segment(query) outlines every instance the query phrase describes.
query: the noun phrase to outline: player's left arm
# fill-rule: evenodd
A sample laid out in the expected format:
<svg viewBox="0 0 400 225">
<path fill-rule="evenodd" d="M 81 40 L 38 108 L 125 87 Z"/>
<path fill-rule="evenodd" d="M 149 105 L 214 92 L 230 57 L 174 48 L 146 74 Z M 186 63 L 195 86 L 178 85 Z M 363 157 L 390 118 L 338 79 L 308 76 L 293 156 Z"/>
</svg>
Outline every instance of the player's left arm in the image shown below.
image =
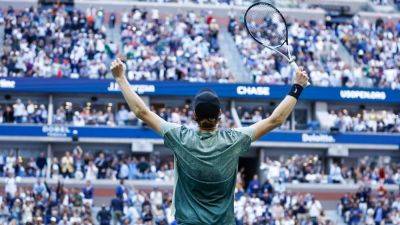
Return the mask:
<svg viewBox="0 0 400 225">
<path fill-rule="evenodd" d="M 111 69 L 113 75 L 119 86 L 124 97 L 130 108 L 137 117 L 142 120 L 157 133 L 161 133 L 162 125 L 166 123 L 166 121 L 153 112 L 147 107 L 145 103 L 141 98 L 132 88 L 127 79 L 125 75 L 125 70 L 123 62 L 119 58 L 112 62 Z"/>
<path fill-rule="evenodd" d="M 254 124 L 250 126 L 250 127 L 253 132 L 253 141 L 258 139 L 262 136 L 274 129 L 282 125 L 293 110 L 304 87 L 308 86 L 308 76 L 306 72 L 299 68 L 296 72 L 294 83 L 289 93 L 282 101 L 273 112 L 269 117 Z"/>
</svg>

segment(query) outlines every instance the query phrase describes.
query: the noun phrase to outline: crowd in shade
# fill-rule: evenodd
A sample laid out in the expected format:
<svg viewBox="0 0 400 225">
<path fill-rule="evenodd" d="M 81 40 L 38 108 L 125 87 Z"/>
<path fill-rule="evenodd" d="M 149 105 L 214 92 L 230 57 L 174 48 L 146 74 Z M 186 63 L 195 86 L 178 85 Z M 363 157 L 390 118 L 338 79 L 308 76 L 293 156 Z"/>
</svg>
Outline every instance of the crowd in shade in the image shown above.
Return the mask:
<svg viewBox="0 0 400 225">
<path fill-rule="evenodd" d="M 47 105 L 43 104 L 38 104 L 30 100 L 24 102 L 20 99 L 16 99 L 13 104 L 0 104 L 0 123 L 39 123 L 44 124 L 42 123 L 47 123 L 48 117 Z"/>
<path fill-rule="evenodd" d="M 88 180 L 105 179 L 115 180 L 118 179 L 139 179 L 162 180 L 167 181 L 173 179 L 173 160 L 162 160 L 154 156 L 134 155 L 121 152 L 115 153 L 107 153 L 103 151 L 93 153 L 85 151 L 78 145 L 73 151 L 66 151 L 63 156 L 58 157 L 48 158 L 44 152 L 35 157 L 24 157 L 12 151 L 8 154 L 2 154 L 0 158 L 0 175 L 5 176 L 11 174 L 16 177 L 47 177 L 58 180 L 61 179 L 84 179 Z"/>
<path fill-rule="evenodd" d="M 141 121 L 123 104 L 116 108 L 110 103 L 105 106 L 94 106 L 90 103 L 88 103 L 83 107 L 77 106 L 69 102 L 68 102 L 56 109 L 55 119 L 54 124 L 71 124 L 75 126 L 96 125 L 119 126 L 134 126 L 143 125 L 142 121 Z M 152 106 L 151 110 L 155 112 L 165 120 L 171 122 L 179 124 L 183 124 L 189 127 L 197 128 L 197 124 L 194 120 L 193 109 L 189 104 L 185 104 L 180 107 L 160 107 Z M 229 111 L 221 114 L 220 127 L 225 128 L 229 128 L 234 127 L 234 123 Z"/>
<path fill-rule="evenodd" d="M 316 118 L 307 123 L 306 121 L 303 129 L 328 131 L 345 132 L 375 132 L 400 133 L 400 112 L 391 110 L 376 110 L 372 109 L 354 110 L 342 109 L 340 110 L 320 111 L 316 112 Z M 238 106 L 236 109 L 242 125 L 250 125 L 268 117 L 271 112 L 263 106 Z M 285 130 L 290 129 L 290 120 L 288 120 L 279 128 Z M 301 129 L 301 121 L 296 121 L 296 129 Z"/>
<path fill-rule="evenodd" d="M 270 116 L 274 107 L 258 106 L 246 106 L 242 105 L 236 107 L 236 111 L 241 122 L 242 126 L 249 126 L 264 119 L 265 119 Z M 287 120 L 279 127 L 279 129 L 284 130 L 289 130 L 290 128 L 290 122 L 291 121 Z"/>
<path fill-rule="evenodd" d="M 376 22 L 372 22 L 365 19 L 355 16 L 351 22 L 338 25 L 337 32 L 339 38 L 347 48 L 354 58 L 356 62 L 362 65 L 358 69 L 358 76 L 368 80 L 364 86 L 387 87 L 394 89 L 400 89 L 400 44 L 400 21 L 395 22 L 391 20 L 385 21 L 381 19 L 377 19 Z"/>
<path fill-rule="evenodd" d="M 237 183 L 235 191 L 235 198 L 234 207 L 236 224 L 240 225 L 261 224 L 272 225 L 281 224 L 288 225 L 292 224 L 311 225 L 333 225 L 332 221 L 327 218 L 320 202 L 314 198 L 311 194 L 298 194 L 287 192 L 283 186 L 277 183 L 273 184 L 267 180 L 264 183 L 259 180 L 256 174 L 248 184 L 246 189 L 244 183 L 243 173 L 239 172 L 237 176 Z"/>
<path fill-rule="evenodd" d="M 353 184 L 365 184 L 369 185 L 390 184 L 400 185 L 400 164 L 396 159 L 392 159 L 385 157 L 377 157 L 379 158 L 367 157 L 361 158 L 356 165 L 349 165 L 345 163 L 339 163 L 335 162 L 328 165 L 323 165 L 320 158 L 316 155 L 296 155 L 286 158 L 281 158 L 276 160 L 266 157 L 260 165 L 260 168 L 262 179 L 271 181 L 273 183 L 277 182 L 290 183 L 330 183 Z"/>
<path fill-rule="evenodd" d="M 332 110 L 328 113 L 325 113 L 323 117 L 319 118 L 321 126 L 329 129 L 341 132 L 381 132 L 400 133 L 400 112 L 395 113 L 395 112 L 388 110 L 363 110 L 356 112 L 351 112 L 345 108 L 341 110 Z"/>
<path fill-rule="evenodd" d="M 338 210 L 345 222 L 349 225 L 372 225 L 381 224 L 400 225 L 400 192 L 390 192 L 381 185 L 376 192 L 371 190 L 369 187 L 360 187 L 356 193 L 348 194 L 344 195 L 340 200 Z"/>
<path fill-rule="evenodd" d="M 102 104 L 96 104 L 91 102 L 87 102 L 83 104 L 69 102 L 65 102 L 57 107 L 53 115 L 53 124 L 62 125 L 85 126 L 108 126 L 112 127 L 119 126 L 140 126 L 144 125 L 125 104 L 114 104 L 110 103 Z M 24 101 L 18 99 L 12 104 L 8 104 L 0 105 L 0 123 L 27 124 L 48 124 L 48 106 L 44 104 L 40 104 L 31 100 Z M 197 124 L 194 120 L 193 110 L 190 104 L 185 104 L 179 107 L 152 106 L 151 109 L 167 121 L 180 124 L 195 128 Z M 219 127 L 224 128 L 229 128 L 236 127 L 228 109 L 221 115 Z"/>
<path fill-rule="evenodd" d="M 121 23 L 121 35 L 122 53 L 126 56 L 126 60 L 128 71 L 128 79 L 133 80 L 181 80 L 201 82 L 209 81 L 220 82 L 233 82 L 234 78 L 226 65 L 226 60 L 219 52 L 218 34 L 220 28 L 211 14 L 196 15 L 195 13 L 188 13 L 173 15 L 169 15 L 165 18 L 160 16 L 158 10 L 144 11 L 135 8 L 128 12 L 122 14 Z"/>
<path fill-rule="evenodd" d="M 188 104 L 186 104 L 182 107 L 171 107 L 173 108 L 164 107 L 158 108 L 152 107 L 153 112 L 154 111 L 161 117 L 165 120 L 169 122 L 180 124 L 184 124 L 189 127 L 192 128 L 196 128 L 197 126 L 197 122 L 195 121 L 193 108 Z M 236 126 L 229 110 L 223 110 L 223 112 L 220 116 L 219 127 L 222 128 L 232 128 L 236 127 Z"/>
</svg>

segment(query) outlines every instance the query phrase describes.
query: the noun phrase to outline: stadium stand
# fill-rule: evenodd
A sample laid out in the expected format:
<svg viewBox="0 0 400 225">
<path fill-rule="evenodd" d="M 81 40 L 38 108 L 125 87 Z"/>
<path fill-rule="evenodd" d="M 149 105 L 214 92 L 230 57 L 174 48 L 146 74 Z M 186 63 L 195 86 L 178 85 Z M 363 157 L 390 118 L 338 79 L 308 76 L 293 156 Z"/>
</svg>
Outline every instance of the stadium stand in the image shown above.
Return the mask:
<svg viewBox="0 0 400 225">
<path fill-rule="evenodd" d="M 14 104 L 10 105 L 0 105 L 0 123 L 31 123 L 40 124 L 47 123 L 48 114 L 47 107 L 43 104 L 36 104 L 30 100 L 26 101 L 26 105 L 20 100 L 22 99 L 17 99 Z"/>
<path fill-rule="evenodd" d="M 123 14 L 121 20 L 121 39 L 123 54 L 127 56 L 127 67 L 130 72 L 128 74 L 128 79 L 133 80 L 184 80 L 200 82 L 210 81 L 219 82 L 233 82 L 234 78 L 225 65 L 227 60 L 219 54 L 219 46 L 217 38 L 219 30 L 219 26 L 211 16 L 203 15 L 198 17 L 195 13 L 180 14 L 173 16 L 164 18 L 160 18 L 159 12 L 155 10 L 148 12 L 137 9 L 133 9 L 131 12 Z"/>
<path fill-rule="evenodd" d="M 360 75 L 368 79 L 368 86 L 387 87 L 395 89 L 398 89 L 399 81 L 399 69 L 400 60 L 398 55 L 399 51 L 398 45 L 400 32 L 400 21 L 396 22 L 392 21 L 384 21 L 379 19 L 374 23 L 356 16 L 353 19 L 351 23 L 338 25 L 337 32 L 340 39 L 348 49 L 356 61 L 363 66 Z"/>
<path fill-rule="evenodd" d="M 400 184 L 400 176 L 399 163 L 394 161 L 390 162 L 384 162 L 384 160 L 375 160 L 368 157 L 361 159 L 357 165 L 352 166 L 339 163 L 333 163 L 327 168 L 321 161 L 320 157 L 317 155 L 296 155 L 289 157 L 283 157 L 279 160 L 275 161 L 267 157 L 260 165 L 260 170 L 264 180 L 269 180 L 277 182 L 290 183 L 353 183 L 357 184 L 361 183 L 366 185 L 385 184 Z"/>
<path fill-rule="evenodd" d="M 132 80 L 186 80 L 196 82 L 212 81 L 223 82 L 234 82 L 235 78 L 226 65 L 226 59 L 219 53 L 218 34 L 220 27 L 211 14 L 205 14 L 200 17 L 193 13 L 180 14 L 164 18 L 158 10 L 146 11 L 134 8 L 129 12 L 121 13 L 121 48 L 106 36 L 108 28 L 116 26 L 114 21 L 107 26 L 104 10 L 88 9 L 86 13 L 79 10 L 68 12 L 64 8 L 38 9 L 33 7 L 22 11 L 17 11 L 12 8 L 7 9 L 4 16 L 4 47 L 2 51 L 2 62 L 0 66 L 0 75 L 13 77 L 28 76 L 39 77 L 104 78 L 109 72 L 107 68 L 111 59 L 121 52 L 126 58 L 129 72 L 127 77 Z M 400 23 L 377 21 L 376 25 L 361 21 L 355 17 L 352 24 L 339 24 L 336 32 L 334 27 L 328 27 L 321 21 L 294 21 L 289 28 L 290 42 L 298 62 L 309 71 L 313 84 L 319 86 L 375 86 L 399 89 L 397 49 L 396 42 Z M 234 37 L 236 44 L 244 58 L 244 63 L 254 77 L 255 82 L 263 84 L 287 84 L 291 77 L 291 67 L 266 49 L 262 48 L 249 38 L 239 20 L 232 17 L 227 28 Z M 363 64 L 368 61 L 368 68 L 348 65 L 338 54 L 332 54 L 339 48 L 338 37 L 350 51 L 357 61 Z M 368 36 L 381 41 L 369 42 L 370 46 L 360 42 Z M 349 40 L 348 36 L 356 32 L 366 35 L 358 37 L 354 40 Z M 387 55 L 380 54 L 379 49 L 391 48 L 391 53 Z M 376 27 L 371 35 L 364 33 L 371 27 Z M 377 60 L 385 61 L 385 65 L 379 65 Z M 36 20 L 40 17 L 46 18 L 46 20 Z M 21 26 L 21 21 L 29 22 Z M 172 30 L 176 25 L 180 30 Z M 51 13 L 56 16 L 45 17 Z M 118 15 L 110 14 L 112 19 Z M 46 23 L 52 24 L 47 29 Z M 58 38 L 52 38 L 53 33 Z M 387 60 L 389 56 L 393 60 Z"/>
<path fill-rule="evenodd" d="M 10 175 L 17 177 L 48 177 L 54 179 L 68 178 L 82 180 L 110 179 L 114 180 L 119 179 L 139 179 L 162 180 L 172 180 L 173 170 L 173 163 L 171 160 L 163 161 L 160 158 L 150 157 L 144 155 L 112 154 L 101 151 L 93 153 L 83 150 L 79 145 L 71 151 L 67 151 L 60 157 L 47 158 L 45 153 L 41 152 L 37 157 L 24 157 L 20 155 L 15 155 L 12 151 L 7 155 L 2 155 L 1 160 L 0 169 L 1 175 L 6 177 Z"/>
<path fill-rule="evenodd" d="M 156 2 L 106 2 L 93 1 L 77 2 L 76 8 L 56 7 L 43 8 L 22 6 L 10 1 L 0 2 L 0 224 L 62 224 L 107 225 L 117 221 L 121 224 L 175 224 L 172 213 L 173 154 L 165 149 L 162 139 L 133 115 L 118 94 L 119 88 L 110 78 L 109 62 L 117 56 L 122 56 L 127 64 L 132 87 L 156 113 L 168 121 L 195 127 L 190 98 L 205 87 L 213 88 L 222 98 L 224 109 L 220 125 L 223 129 L 250 125 L 267 117 L 286 92 L 291 80 L 291 68 L 283 61 L 251 40 L 243 28 L 241 14 L 248 1 L 192 1 L 188 3 L 164 1 Z M 333 1 L 293 1 L 278 1 L 293 6 L 283 11 L 288 15 L 290 42 L 298 61 L 311 75 L 312 87 L 307 88 L 289 119 L 280 129 L 263 137 L 252 145 L 252 150 L 240 158 L 235 197 L 235 215 L 237 225 L 269 224 L 335 225 L 352 224 L 400 224 L 399 191 L 400 184 L 399 131 L 400 75 L 399 46 L 400 24 L 398 14 L 359 13 L 365 4 L 390 5 L 392 1 L 336 1 L 332 3 L 348 5 L 349 9 L 337 6 L 352 19 L 333 17 L 328 7 L 317 12 L 307 9 Z M 253 83 L 239 83 L 236 72 L 226 63 L 226 46 L 239 51 L 242 61 L 233 61 L 253 75 Z M 221 33 L 229 36 L 235 41 L 221 44 Z"/>
<path fill-rule="evenodd" d="M 330 110 L 328 115 L 325 116 L 316 121 L 310 121 L 307 125 L 307 129 L 313 130 L 318 129 L 316 130 L 326 129 L 327 131 L 334 130 L 342 132 L 385 132 L 396 133 L 400 132 L 400 120 L 397 118 L 398 112 L 383 110 L 372 110 L 350 111 L 347 109 L 341 109 L 339 110 Z M 249 125 L 268 117 L 271 113 L 268 108 L 264 106 L 250 107 L 246 107 L 238 106 L 237 111 L 242 125 Z M 289 122 L 288 122 L 279 129 L 290 129 Z"/>
<path fill-rule="evenodd" d="M 367 225 L 380 224 L 399 224 L 399 210 L 400 198 L 398 193 L 389 192 L 382 186 L 377 193 L 373 193 L 369 188 L 365 187 L 359 189 L 356 193 L 352 194 L 347 194 L 342 197 L 338 206 L 339 211 L 343 217 L 347 224 L 363 224 Z"/>
<path fill-rule="evenodd" d="M 109 204 L 105 204 L 96 212 L 93 206 L 93 194 L 96 190 L 91 181 L 86 181 L 85 186 L 80 189 L 76 188 L 71 189 L 67 188 L 59 181 L 56 186 L 49 186 L 46 182 L 39 178 L 35 182 L 32 189 L 17 187 L 15 177 L 9 176 L 6 182 L 6 196 L 0 204 L 1 213 L 0 220 L 4 222 L 8 221 L 12 224 L 29 223 L 44 224 L 93 224 L 95 219 L 100 224 L 118 223 L 127 224 L 174 224 L 174 218 L 170 217 L 171 205 L 171 194 L 160 190 L 156 188 L 148 193 L 129 188 L 122 179 L 115 189 L 115 194 Z M 277 223 L 306 223 L 328 225 L 333 223 L 325 217 L 321 203 L 310 194 L 304 195 L 289 193 L 276 189 L 266 181 L 262 186 L 255 176 L 245 192 L 240 179 L 238 179 L 235 203 L 236 220 L 237 224 L 264 224 L 272 222 Z"/>
<path fill-rule="evenodd" d="M 116 54 L 112 50 L 113 48 L 106 41 L 107 39 L 103 23 L 105 14 L 101 11 L 89 10 L 85 13 L 79 10 L 69 12 L 62 8 L 39 9 L 35 7 L 31 7 L 22 11 L 17 11 L 12 8 L 7 9 L 4 16 L 4 46 L 2 49 L 2 66 L 0 70 L 3 76 L 19 77 L 23 76 L 30 77 L 66 77 L 77 78 L 81 77 L 100 78 L 105 76 L 108 71 L 107 67 L 105 63 L 111 54 Z"/>
</svg>

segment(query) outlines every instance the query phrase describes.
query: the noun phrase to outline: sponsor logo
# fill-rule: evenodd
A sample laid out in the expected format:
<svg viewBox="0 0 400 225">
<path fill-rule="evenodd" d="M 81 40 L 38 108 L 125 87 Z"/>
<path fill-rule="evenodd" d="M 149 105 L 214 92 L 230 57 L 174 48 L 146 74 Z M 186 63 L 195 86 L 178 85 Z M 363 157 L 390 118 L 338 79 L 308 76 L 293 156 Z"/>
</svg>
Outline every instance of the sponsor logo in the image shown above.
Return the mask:
<svg viewBox="0 0 400 225">
<path fill-rule="evenodd" d="M 386 93 L 383 91 L 369 91 L 351 90 L 341 90 L 340 93 L 340 97 L 344 99 L 362 99 L 381 100 L 385 100 L 386 98 Z"/>
<path fill-rule="evenodd" d="M 0 88 L 15 88 L 16 84 L 16 82 L 11 80 L 1 79 L 0 80 Z"/>
<path fill-rule="evenodd" d="M 156 88 L 155 89 L 155 85 L 150 85 L 138 84 L 136 85 L 131 85 L 131 86 L 135 92 L 139 94 L 150 93 L 154 93 Z M 120 89 L 118 83 L 114 82 L 110 82 L 109 86 L 108 86 L 107 90 L 111 92 L 120 91 Z"/>
<path fill-rule="evenodd" d="M 336 141 L 334 137 L 330 135 L 324 134 L 302 134 L 302 142 L 320 143 L 334 143 Z"/>
<path fill-rule="evenodd" d="M 269 96 L 270 94 L 270 89 L 269 87 L 265 87 L 247 86 L 238 86 L 236 90 L 238 95 L 248 95 L 265 96 Z"/>
<path fill-rule="evenodd" d="M 60 125 L 44 125 L 42 128 L 42 132 L 47 134 L 47 136 L 56 137 L 65 137 L 70 133 L 71 133 L 70 129 L 66 126 Z"/>
</svg>

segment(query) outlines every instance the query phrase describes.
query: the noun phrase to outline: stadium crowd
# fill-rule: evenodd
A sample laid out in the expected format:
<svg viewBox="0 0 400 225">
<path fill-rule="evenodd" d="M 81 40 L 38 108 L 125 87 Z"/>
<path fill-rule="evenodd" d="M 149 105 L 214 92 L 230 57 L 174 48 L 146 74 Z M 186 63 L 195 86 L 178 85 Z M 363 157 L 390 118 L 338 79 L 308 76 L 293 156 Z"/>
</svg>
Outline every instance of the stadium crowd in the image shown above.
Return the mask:
<svg viewBox="0 0 400 225">
<path fill-rule="evenodd" d="M 78 78 L 104 78 L 110 74 L 108 66 L 113 58 L 121 52 L 126 59 L 129 80 L 181 80 L 202 82 L 206 81 L 225 82 L 233 82 L 234 78 L 226 65 L 226 60 L 219 52 L 218 35 L 219 27 L 210 14 L 206 17 L 197 16 L 193 13 L 179 14 L 173 17 L 161 18 L 157 10 L 144 11 L 134 8 L 128 12 L 121 14 L 121 36 L 120 40 L 114 40 L 115 32 L 120 32 L 115 28 L 116 14 L 111 12 L 106 19 L 106 13 L 101 9 L 90 8 L 84 12 L 76 9 L 69 11 L 62 7 L 55 7 L 48 9 L 31 7 L 21 11 L 15 10 L 11 7 L 4 11 L 4 38 L 3 47 L 1 52 L 0 77 L 55 77 Z M 106 37 L 109 33 L 113 37 Z M 107 27 L 106 20 L 110 21 Z"/>
<path fill-rule="evenodd" d="M 219 52 L 219 45 L 218 40 L 219 26 L 211 15 L 197 15 L 194 13 L 176 14 L 162 19 L 157 10 L 147 11 L 142 11 L 135 8 L 129 12 L 122 14 L 121 31 L 121 39 L 123 54 L 127 56 L 128 79 L 135 80 L 183 80 L 201 82 L 209 81 L 220 82 L 233 82 L 234 78 L 226 65 L 226 60 Z"/>
<path fill-rule="evenodd" d="M 59 157 L 48 158 L 44 152 L 40 153 L 37 157 L 24 157 L 17 154 L 12 151 L 8 154 L 1 155 L 0 160 L 0 175 L 5 176 L 11 174 L 17 177 L 47 177 L 55 179 L 85 179 L 89 180 L 104 179 L 140 179 L 163 180 L 171 180 L 173 176 L 173 164 L 172 160 L 161 161 L 158 157 L 147 157 L 143 155 L 139 156 L 121 153 L 107 153 L 102 151 L 93 153 L 85 151 L 78 145 L 73 151 L 66 151 L 63 156 Z"/>
<path fill-rule="evenodd" d="M 399 112 L 395 113 L 393 111 L 381 110 L 364 110 L 357 112 L 350 112 L 347 109 L 337 110 L 338 111 L 331 110 L 327 116 L 322 118 L 321 119 L 320 124 L 324 123 L 324 126 L 331 130 L 336 130 L 342 132 L 347 132 L 351 131 L 358 132 L 383 132 L 400 133 L 400 121 Z"/>
<path fill-rule="evenodd" d="M 87 180 L 84 188 L 66 188 L 60 180 L 54 187 L 39 177 L 31 188 L 25 187 L 19 187 L 14 176 L 10 175 L 6 179 L 5 191 L 6 195 L 0 200 L 0 222 L 16 225 L 25 224 L 45 224 L 70 225 L 81 224 L 88 225 L 97 223 L 101 225 L 119 224 L 130 225 L 141 225 L 154 224 L 158 225 L 177 224 L 171 215 L 172 193 L 163 191 L 156 188 L 149 192 L 140 191 L 128 185 L 121 179 L 115 189 L 115 195 L 108 204 L 103 204 L 101 208 L 96 210 L 94 197 L 96 191 L 91 181 Z M 319 201 L 309 194 L 302 195 L 286 192 L 283 188 L 277 187 L 268 182 L 261 184 L 256 175 L 248 184 L 246 190 L 243 180 L 243 175 L 239 173 L 236 187 L 234 207 L 236 223 L 240 225 L 263 224 L 284 224 L 329 225 L 333 223 L 328 220 Z"/>
<path fill-rule="evenodd" d="M 84 104 L 68 102 L 65 102 L 56 109 L 53 116 L 53 124 L 63 125 L 84 126 L 96 125 L 97 126 L 136 126 L 143 124 L 128 108 L 125 104 L 117 104 L 117 107 L 111 103 L 103 104 L 96 104 L 89 102 Z M 40 104 L 31 100 L 24 101 L 18 99 L 12 104 L 0 104 L 0 123 L 14 123 L 18 124 L 22 123 L 29 124 L 48 124 L 48 106 L 44 104 Z M 196 127 L 197 125 L 193 118 L 193 111 L 189 104 L 185 104 L 181 107 L 150 107 L 159 115 L 164 119 L 168 121 L 180 124 L 184 124 L 190 127 Z M 226 111 L 221 117 L 220 126 L 226 128 L 234 127 L 235 125 L 229 111 Z"/>
<path fill-rule="evenodd" d="M 164 17 L 156 10 L 145 11 L 135 8 L 119 14 L 98 9 L 90 8 L 84 12 L 79 10 L 69 11 L 62 7 L 46 9 L 32 7 L 20 11 L 9 8 L 3 10 L 0 20 L 4 25 L 4 36 L 3 47 L 0 53 L 0 77 L 57 77 L 80 78 L 103 78 L 109 75 L 108 64 L 117 55 L 124 56 L 129 70 L 128 78 L 132 80 L 181 80 L 203 82 L 207 81 L 222 82 L 234 82 L 235 78 L 226 65 L 226 58 L 219 53 L 220 46 L 218 42 L 219 26 L 212 14 L 208 12 L 197 15 L 191 12 Z M 400 30 L 400 22 L 378 20 L 374 23 L 362 20 L 356 16 L 351 23 L 342 23 L 335 27 L 328 27 L 321 21 L 295 21 L 290 24 L 289 35 L 293 55 L 296 57 L 298 64 L 306 68 L 314 85 L 321 86 L 337 86 L 388 87 L 395 89 L 400 89 L 398 43 Z M 251 39 L 237 18 L 231 17 L 228 27 L 243 58 L 245 65 L 253 76 L 255 82 L 266 84 L 286 84 L 291 80 L 292 68 L 275 54 L 259 45 Z M 351 65 L 346 62 L 337 54 L 339 47 L 338 38 L 355 58 L 357 64 Z M 122 18 L 117 25 L 117 17 Z"/>
<path fill-rule="evenodd" d="M 340 110 L 331 110 L 328 112 L 318 112 L 315 120 L 308 122 L 305 129 L 312 130 L 320 130 L 346 132 L 377 132 L 400 133 L 400 112 L 397 112 L 389 110 L 372 110 L 368 109 L 354 111 L 346 109 L 342 109 Z M 242 125 L 249 125 L 257 122 L 269 116 L 271 112 L 264 106 L 257 106 L 253 107 L 239 106 L 236 109 Z M 290 129 L 290 121 L 286 121 L 280 128 L 286 130 Z M 296 129 L 300 129 L 297 126 Z"/>
<path fill-rule="evenodd" d="M 0 123 L 39 123 L 44 124 L 42 123 L 47 123 L 48 115 L 47 106 L 44 104 L 38 104 L 30 100 L 26 101 L 25 103 L 20 99 L 16 99 L 15 104 L 0 104 Z"/>
<path fill-rule="evenodd" d="M 318 114 L 316 120 L 308 123 L 303 129 L 318 130 L 326 130 L 344 132 L 387 132 L 396 133 L 400 132 L 400 122 L 399 113 L 388 110 L 370 110 L 350 111 L 347 109 L 333 110 L 322 114 Z M 56 109 L 53 116 L 53 124 L 80 126 L 88 126 L 92 125 L 99 126 L 136 126 L 143 125 L 127 107 L 125 104 L 97 104 L 90 102 L 84 104 L 68 102 L 65 102 Z M 0 123 L 8 123 L 47 124 L 49 115 L 47 105 L 30 100 L 23 101 L 17 98 L 13 104 L 0 104 Z M 184 104 L 180 107 L 169 107 L 154 105 L 150 106 L 153 110 L 164 119 L 168 121 L 193 127 L 197 126 L 193 118 L 193 111 L 189 104 Z M 250 107 L 238 106 L 236 110 L 238 114 L 241 124 L 245 126 L 255 123 L 269 116 L 271 112 L 263 106 Z M 229 110 L 226 110 L 221 116 L 220 128 L 231 128 L 236 126 Z M 290 121 L 286 121 L 279 129 L 290 130 Z M 297 126 L 296 129 L 302 129 Z"/>
<path fill-rule="evenodd" d="M 96 190 L 92 183 L 88 180 L 83 188 L 68 188 L 60 181 L 55 185 L 48 185 L 46 181 L 39 179 L 35 182 L 32 188 L 18 187 L 15 178 L 11 176 L 7 178 L 5 189 L 6 195 L 0 200 L 0 223 L 14 225 L 76 225 L 80 224 L 87 225 L 92 225 L 96 224 L 103 225 L 147 225 L 154 224 L 159 225 L 176 224 L 171 216 L 171 204 L 172 194 L 162 192 L 156 188 L 149 193 L 143 191 L 139 191 L 125 184 L 121 179 L 115 189 L 115 195 L 111 200 L 109 204 L 103 204 L 101 208 L 94 205 Z"/>
<path fill-rule="evenodd" d="M 333 223 L 326 216 L 321 203 L 310 194 L 296 194 L 285 191 L 284 187 L 278 183 L 273 183 L 268 180 L 264 182 L 260 181 L 257 175 L 255 174 L 245 189 L 245 186 L 242 170 L 237 175 L 237 183 L 235 191 L 235 197 L 234 208 L 236 220 L 236 224 L 241 225 L 262 224 L 271 225 L 280 224 L 287 225 L 291 224 L 318 225 L 332 225 Z"/>
<path fill-rule="evenodd" d="M 124 104 L 119 105 L 118 109 L 116 110 L 111 103 L 101 106 L 94 106 L 90 103 L 86 103 L 85 107 L 76 106 L 70 102 L 66 102 L 57 109 L 54 119 L 54 124 L 71 124 L 75 126 L 96 125 L 119 126 L 135 126 L 143 124 Z M 194 120 L 193 115 L 193 111 L 189 104 L 185 104 L 181 107 L 159 107 L 151 106 L 152 111 L 156 112 L 161 117 L 167 121 L 186 125 L 190 127 L 197 127 L 197 123 Z M 221 117 L 220 127 L 229 128 L 234 127 L 234 123 L 228 110 Z"/>
<path fill-rule="evenodd" d="M 131 179 L 172 180 L 173 174 L 173 164 L 172 160 L 161 160 L 160 157 L 129 154 L 119 152 L 115 153 L 83 151 L 82 147 L 78 146 L 71 151 L 66 151 L 62 156 L 56 157 L 48 158 L 44 152 L 35 157 L 24 157 L 11 150 L 8 154 L 3 153 L 0 158 L 0 175 L 5 176 L 8 174 L 12 174 L 17 177 L 50 177 L 56 179 L 89 179 L 93 180 L 98 179 Z M 400 185 L 400 163 L 393 159 L 382 157 L 377 158 L 367 157 L 359 159 L 355 165 L 349 165 L 345 163 L 335 162 L 329 164 L 323 164 L 320 157 L 316 155 L 296 155 L 286 158 L 282 157 L 276 160 L 266 157 L 260 165 L 261 180 L 269 180 L 273 183 L 279 182 L 286 183 L 343 183 L 347 184 L 351 183 L 358 184 L 395 184 Z"/>
<path fill-rule="evenodd" d="M 393 89 L 400 89 L 400 59 L 399 55 L 400 49 L 399 43 L 400 39 L 400 21 L 396 22 L 390 20 L 386 21 L 379 19 L 374 23 L 364 19 L 355 16 L 351 23 L 340 24 L 337 28 L 337 32 L 338 36 L 357 62 L 361 65 L 360 70 L 361 75 L 364 79 L 368 79 L 366 86 L 385 87 L 389 87 Z"/>
<path fill-rule="evenodd" d="M 349 66 L 336 54 L 340 44 L 336 40 L 335 35 L 333 30 L 327 27 L 320 21 L 294 21 L 289 28 L 289 41 L 292 45 L 292 54 L 297 58 L 297 63 L 310 72 L 310 77 L 314 85 L 321 86 L 343 86 L 347 84 L 344 81 L 344 74 L 351 72 L 347 70 Z M 292 69 L 289 64 L 271 51 L 261 46 L 252 39 L 238 19 L 231 17 L 228 29 L 234 38 L 236 44 L 240 52 L 243 56 L 244 63 L 254 77 L 255 82 L 265 84 L 288 84 L 291 80 Z M 328 74 L 327 67 L 331 67 L 335 69 L 335 73 Z"/>
<path fill-rule="evenodd" d="M 369 87 L 388 87 L 394 89 L 400 89 L 400 61 L 398 55 L 400 47 L 398 46 L 400 30 L 400 22 L 377 20 L 376 25 L 366 21 L 362 21 L 355 16 L 352 24 L 339 24 L 337 28 L 327 26 L 320 21 L 293 21 L 289 28 L 289 40 L 293 54 L 296 58 L 299 65 L 303 66 L 309 73 L 313 84 L 319 86 L 347 86 L 352 87 L 356 86 Z M 238 19 L 231 17 L 228 27 L 242 56 L 245 65 L 254 77 L 254 82 L 270 84 L 287 84 L 291 79 L 292 70 L 289 65 L 276 54 L 256 43 L 248 34 L 243 25 Z M 356 60 L 357 65 L 351 65 L 342 60 L 338 53 L 339 45 L 336 34 Z"/>
<path fill-rule="evenodd" d="M 334 162 L 329 165 L 329 168 L 325 168 L 322 163 L 320 158 L 316 155 L 296 155 L 286 158 L 281 158 L 276 160 L 266 157 L 260 165 L 260 170 L 264 181 L 266 179 L 272 182 L 295 183 L 331 183 L 354 184 L 365 184 L 369 185 L 384 184 L 393 184 L 400 185 L 400 163 L 394 159 L 392 160 L 387 160 L 387 158 L 383 157 L 377 159 L 370 157 L 361 158 L 356 165 L 348 165 L 345 163 L 340 163 Z"/>
<path fill-rule="evenodd" d="M 342 197 L 338 206 L 338 210 L 347 224 L 352 225 L 365 225 L 388 224 L 396 225 L 400 224 L 400 193 L 392 192 L 387 191 L 382 185 L 377 191 L 377 193 L 372 192 L 369 187 L 362 187 L 355 193 L 351 194 L 347 194 Z"/>
<path fill-rule="evenodd" d="M 115 45 L 107 40 L 106 33 L 106 28 L 104 24 L 105 16 L 103 11 L 90 8 L 85 12 L 76 9 L 69 11 L 62 7 L 46 8 L 41 8 L 31 7 L 24 10 L 16 10 L 11 7 L 4 10 L 4 38 L 1 53 L 0 76 L 5 77 L 58 77 L 79 78 L 84 77 L 95 78 L 104 77 L 107 73 L 107 62 L 117 49 Z"/>
</svg>

